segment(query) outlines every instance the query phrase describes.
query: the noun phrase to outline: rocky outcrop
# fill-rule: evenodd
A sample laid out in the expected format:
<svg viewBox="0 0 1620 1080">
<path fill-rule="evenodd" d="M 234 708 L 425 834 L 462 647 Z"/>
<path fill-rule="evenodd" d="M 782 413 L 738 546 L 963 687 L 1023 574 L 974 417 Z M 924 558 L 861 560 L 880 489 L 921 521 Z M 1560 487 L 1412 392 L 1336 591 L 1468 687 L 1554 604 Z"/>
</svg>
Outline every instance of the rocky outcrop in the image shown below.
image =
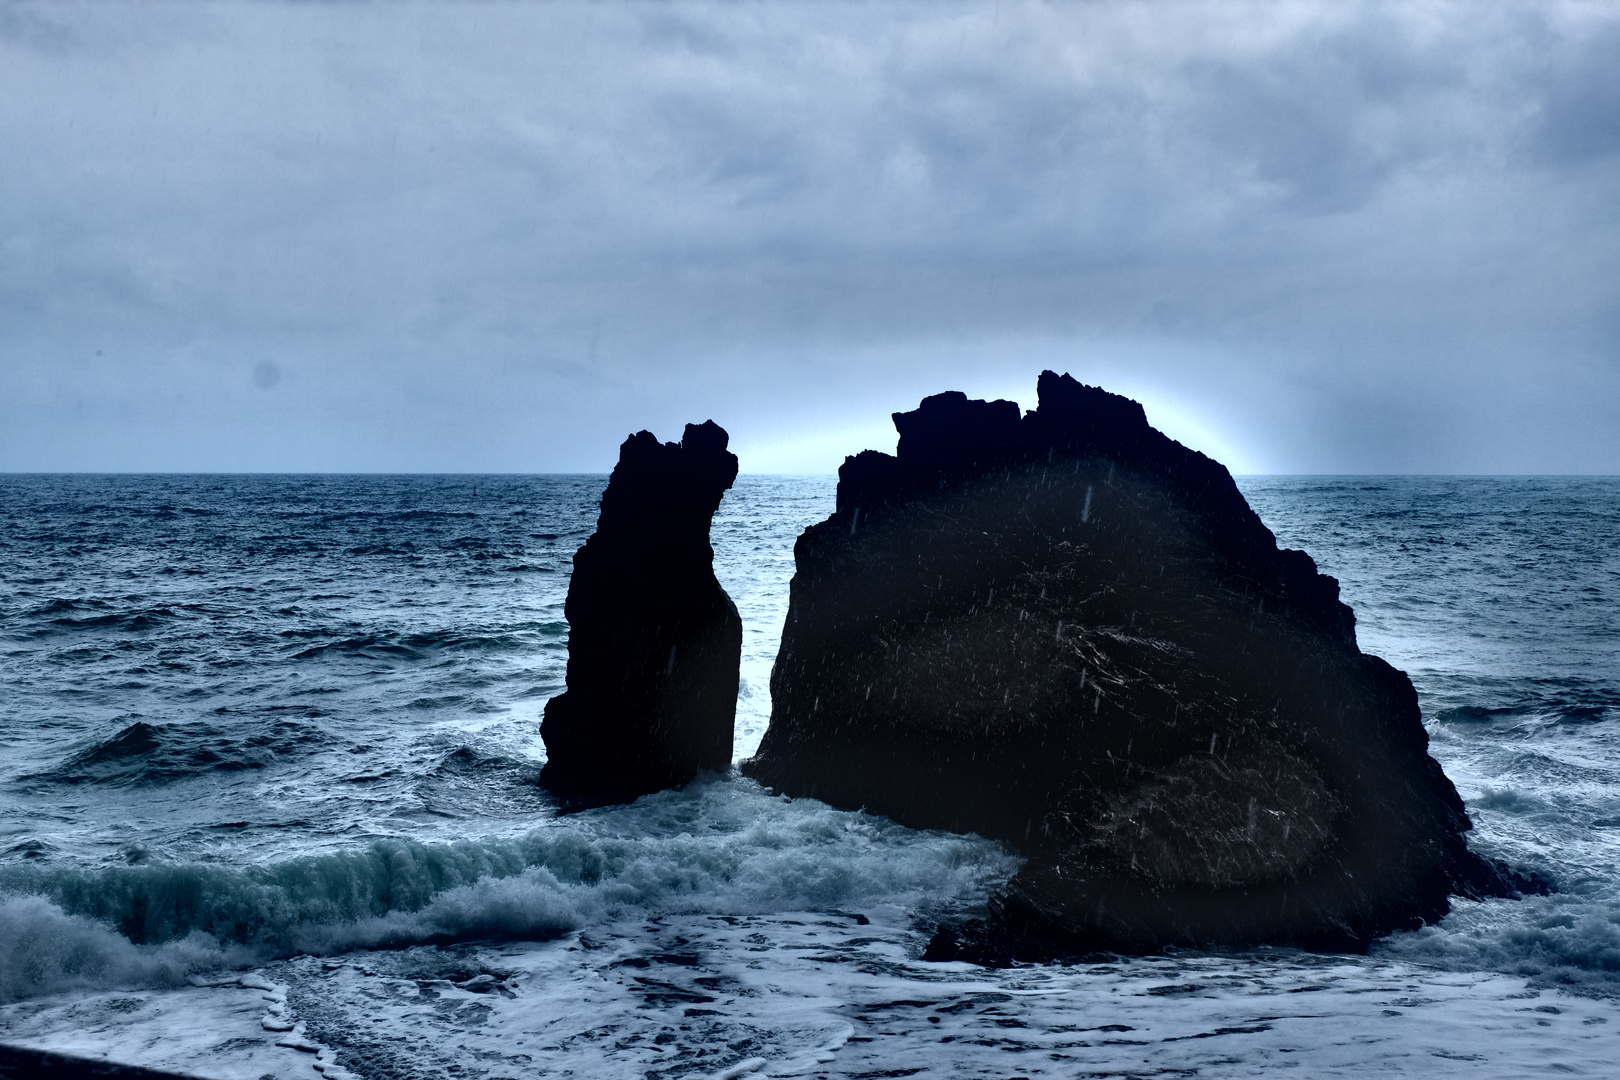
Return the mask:
<svg viewBox="0 0 1620 1080">
<path fill-rule="evenodd" d="M 196 1080 L 185 1075 L 100 1059 L 76 1056 L 53 1051 L 0 1043 L 0 1080 Z"/>
<path fill-rule="evenodd" d="M 1027 865 L 993 900 L 991 923 L 936 939 L 932 955 L 973 957 L 1268 942 L 1343 949 L 1444 915 L 1450 892 L 1501 892 L 1509 885 L 1464 845 L 1469 822 L 1456 792 L 1428 751 L 1415 691 L 1404 674 L 1356 647 L 1354 615 L 1304 552 L 1280 549 L 1221 465 L 1152 429 L 1138 403 L 1045 371 L 1035 411 L 943 393 L 894 418 L 900 437 L 896 457 L 864 451 L 841 468 L 836 513 L 798 538 L 789 612 L 773 676 L 771 726 L 745 772 L 777 790 L 886 814 L 911 826 L 981 832 L 1027 852 Z"/>
<path fill-rule="evenodd" d="M 645 430 L 626 439 L 603 497 L 597 529 L 576 554 L 565 609 L 570 628 L 567 690 L 547 703 L 541 731 L 549 754 L 540 783 L 564 797 L 594 803 L 622 801 L 690 781 L 702 770 L 726 770 L 731 762 L 742 631 L 740 616 L 714 574 L 709 534 L 712 517 L 738 472 L 737 458 L 727 450 L 728 433 L 712 421 L 686 427 L 680 444 L 662 443 Z"/>
</svg>

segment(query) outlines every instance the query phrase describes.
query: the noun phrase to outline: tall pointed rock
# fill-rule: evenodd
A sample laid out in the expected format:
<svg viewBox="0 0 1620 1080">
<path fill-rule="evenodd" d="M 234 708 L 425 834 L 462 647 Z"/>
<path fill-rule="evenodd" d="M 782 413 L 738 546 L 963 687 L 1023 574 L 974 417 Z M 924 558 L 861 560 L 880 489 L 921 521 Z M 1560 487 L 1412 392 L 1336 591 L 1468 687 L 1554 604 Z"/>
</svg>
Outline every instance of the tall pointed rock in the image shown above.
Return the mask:
<svg viewBox="0 0 1620 1080">
<path fill-rule="evenodd" d="M 712 421 L 686 427 L 680 444 L 662 442 L 645 430 L 626 439 L 603 497 L 597 529 L 576 554 L 565 610 L 570 626 L 567 690 L 547 703 L 541 731 L 549 754 L 540 783 L 562 796 L 597 803 L 623 801 L 690 781 L 702 770 L 724 770 L 730 765 L 739 674 L 742 627 L 738 611 L 715 577 L 709 534 L 712 517 L 739 470 L 726 431 Z"/>
</svg>

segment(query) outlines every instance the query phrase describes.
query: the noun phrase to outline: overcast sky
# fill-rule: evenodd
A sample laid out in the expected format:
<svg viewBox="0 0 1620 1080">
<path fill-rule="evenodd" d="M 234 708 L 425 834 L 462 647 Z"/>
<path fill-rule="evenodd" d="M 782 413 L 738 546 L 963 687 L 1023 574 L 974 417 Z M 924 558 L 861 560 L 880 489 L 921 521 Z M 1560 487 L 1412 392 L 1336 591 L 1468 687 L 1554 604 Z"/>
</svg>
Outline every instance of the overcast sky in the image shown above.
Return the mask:
<svg viewBox="0 0 1620 1080">
<path fill-rule="evenodd" d="M 1239 472 L 1620 472 L 1620 4 L 943 2 L 918 3 L 0 4 L 0 470 L 604 471 L 634 429 L 677 439 L 682 423 L 712 418 L 730 430 L 746 471 L 828 471 L 859 448 L 893 449 L 889 413 L 945 388 L 1033 403 L 1035 375 L 1047 366 L 1143 400 L 1153 423 Z"/>
</svg>

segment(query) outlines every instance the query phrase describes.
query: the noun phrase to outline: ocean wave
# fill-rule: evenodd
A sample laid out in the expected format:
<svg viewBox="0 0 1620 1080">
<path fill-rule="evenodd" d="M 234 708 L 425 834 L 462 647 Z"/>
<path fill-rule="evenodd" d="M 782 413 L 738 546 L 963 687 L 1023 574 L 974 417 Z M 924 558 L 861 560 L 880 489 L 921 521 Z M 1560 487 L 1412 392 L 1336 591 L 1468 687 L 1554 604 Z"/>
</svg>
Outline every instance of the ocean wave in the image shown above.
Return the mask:
<svg viewBox="0 0 1620 1080">
<path fill-rule="evenodd" d="M 154 949 L 138 947 L 107 927 L 89 919 L 68 914 L 58 906 L 39 896 L 0 895 L 0 1003 L 73 989 L 133 986 L 167 987 L 180 984 L 191 972 L 251 964 L 253 958 L 245 951 L 234 952 L 203 935 Z"/>
<path fill-rule="evenodd" d="M 263 768 L 283 758 L 304 753 L 327 742 L 329 737 L 314 726 L 281 719 L 230 731 L 205 723 L 154 725 L 128 714 L 120 722 L 133 720 L 115 734 L 75 753 L 53 769 L 27 775 L 21 779 L 35 783 L 90 784 L 129 786 L 166 783 L 210 772 L 228 772 Z"/>
<path fill-rule="evenodd" d="M 354 509 L 336 510 L 323 508 L 304 510 L 278 510 L 274 517 L 298 521 L 302 519 L 312 519 L 324 528 L 330 528 L 347 522 L 382 523 L 430 523 L 479 518 L 481 514 L 471 511 L 433 510 L 429 509 L 387 510 Z"/>
<path fill-rule="evenodd" d="M 56 850 L 55 846 L 36 838 L 28 838 L 11 845 L 0 852 L 0 859 L 22 859 L 26 860 L 43 859 L 50 857 Z"/>
<path fill-rule="evenodd" d="M 1434 714 L 1434 722 L 1446 726 L 1490 729 L 1499 734 L 1533 736 L 1573 727 L 1584 727 L 1605 722 L 1620 716 L 1620 695 L 1599 689 L 1576 697 L 1564 695 L 1537 696 L 1519 703 L 1494 707 L 1467 705 L 1443 709 Z"/>
<path fill-rule="evenodd" d="M 65 613 L 45 620 L 25 636 L 36 638 L 85 631 L 107 631 L 140 633 L 161 628 L 177 619 L 179 615 L 172 607 L 159 605 L 134 610 L 110 611 L 100 614 L 86 614 L 81 617 L 73 617 Z M 92 605 L 80 602 L 71 607 L 55 607 L 46 605 L 51 611 L 40 609 L 25 614 L 39 616 L 50 613 L 93 610 L 110 606 L 103 604 Z"/>
<path fill-rule="evenodd" d="M 1545 896 L 1527 896 L 1516 902 L 1466 900 L 1452 897 L 1452 913 L 1436 925 L 1394 935 L 1374 948 L 1379 955 L 1460 971 L 1493 970 L 1528 977 L 1532 984 L 1609 997 L 1620 996 L 1620 901 L 1571 893 L 1555 893 Z"/>
<path fill-rule="evenodd" d="M 410 647 L 391 635 L 383 634 L 369 634 L 309 647 L 294 654 L 293 659 L 310 659 L 327 655 L 339 655 L 370 659 L 414 659 L 420 655 L 420 650 Z"/>
<path fill-rule="evenodd" d="M 469 745 L 462 745 L 444 754 L 431 770 L 434 776 L 461 776 L 525 770 L 533 767 L 531 762 L 502 755 L 485 753 Z"/>
<path fill-rule="evenodd" d="M 8 636 L 16 640 L 36 640 L 100 632 L 143 634 L 154 631 L 185 632 L 185 623 L 230 616 L 236 612 L 216 602 L 180 603 L 154 603 L 138 595 L 112 599 L 91 597 L 55 598 L 25 609 L 0 616 L 9 629 Z M 153 571 L 159 575 L 203 573 L 199 570 L 170 567 Z"/>
<path fill-rule="evenodd" d="M 36 618 L 93 610 L 105 610 L 112 606 L 109 602 L 95 598 L 71 598 L 57 597 L 23 611 L 21 616 Z"/>
<path fill-rule="evenodd" d="M 974 837 L 918 832 L 869 815 L 834 810 L 816 801 L 767 797 L 751 782 L 727 778 L 645 798 L 632 805 L 576 815 L 515 837 L 435 845 L 405 840 L 381 840 L 359 849 L 239 869 L 192 863 L 76 869 L 12 864 L 0 872 L 0 1000 L 17 1000 L 64 986 L 164 980 L 205 969 L 264 962 L 275 957 L 468 939 L 548 937 L 635 912 L 704 912 L 740 914 L 844 908 L 870 902 L 928 905 L 974 896 L 1015 870 L 1017 862 L 1003 847 Z"/>
<path fill-rule="evenodd" d="M 493 632 L 450 628 L 406 634 L 387 632 L 364 633 L 307 647 L 293 655 L 294 659 L 310 659 L 331 655 L 375 659 L 416 660 L 441 652 L 497 653 L 527 650 L 535 645 L 530 635 L 537 632 L 551 637 L 566 631 L 566 623 L 526 624 L 503 631 Z M 310 636 L 304 632 L 298 632 L 296 636 Z M 296 635 L 284 632 L 283 637 Z"/>
<path fill-rule="evenodd" d="M 1544 800 L 1531 792 L 1505 787 L 1486 787 L 1467 804 L 1472 808 L 1496 810 L 1517 816 L 1545 815 L 1557 812 Z"/>
<path fill-rule="evenodd" d="M 415 544 L 407 541 L 399 544 L 362 544 L 345 549 L 344 553 L 350 555 L 398 555 L 413 556 L 417 554 L 417 548 Z"/>
</svg>

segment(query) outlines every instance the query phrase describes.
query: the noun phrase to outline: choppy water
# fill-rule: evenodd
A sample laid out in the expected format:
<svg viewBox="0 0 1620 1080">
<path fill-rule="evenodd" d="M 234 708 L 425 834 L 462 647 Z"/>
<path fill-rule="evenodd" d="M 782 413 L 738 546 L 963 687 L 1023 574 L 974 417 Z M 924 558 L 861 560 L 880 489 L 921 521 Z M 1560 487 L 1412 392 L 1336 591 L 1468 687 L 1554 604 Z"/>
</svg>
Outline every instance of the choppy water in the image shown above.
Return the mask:
<svg viewBox="0 0 1620 1080">
<path fill-rule="evenodd" d="M 593 526 L 602 477 L 0 477 L 0 1003 L 0 1038 L 220 1075 L 515 1076 L 570 1069 L 581 1075 L 829 1074 L 1132 1075 L 1169 1071 L 1232 1076 L 1273 1069 L 1510 1072 L 1551 1061 L 1601 1075 L 1620 1035 L 1620 756 L 1620 481 L 1612 479 L 1244 478 L 1239 484 L 1283 543 L 1309 549 L 1357 609 L 1361 645 L 1412 673 L 1438 755 L 1470 806 L 1476 848 L 1543 872 L 1561 891 L 1520 902 L 1461 903 L 1441 925 L 1383 942 L 1370 957 L 1314 957 L 1276 951 L 993 972 L 916 961 L 932 914 L 977 902 L 1017 864 L 1000 846 L 770 796 L 736 776 L 561 820 L 537 787 L 540 709 L 562 687 L 568 560 Z M 741 477 L 715 521 L 716 568 L 746 620 L 737 755 L 750 753 L 769 718 L 768 685 L 798 530 L 831 511 L 832 479 Z"/>
<path fill-rule="evenodd" d="M 1284 544 L 1309 549 L 1357 611 L 1359 644 L 1408 672 L 1419 692 L 1434 753 L 1461 792 L 1475 825 L 1474 848 L 1541 872 L 1558 884 L 1558 894 L 1511 903 L 1457 904 L 1440 927 L 1394 938 L 1382 952 L 1454 966 L 1520 972 L 1613 995 L 1620 991 L 1620 478 L 1244 478 L 1244 493 Z"/>
</svg>

